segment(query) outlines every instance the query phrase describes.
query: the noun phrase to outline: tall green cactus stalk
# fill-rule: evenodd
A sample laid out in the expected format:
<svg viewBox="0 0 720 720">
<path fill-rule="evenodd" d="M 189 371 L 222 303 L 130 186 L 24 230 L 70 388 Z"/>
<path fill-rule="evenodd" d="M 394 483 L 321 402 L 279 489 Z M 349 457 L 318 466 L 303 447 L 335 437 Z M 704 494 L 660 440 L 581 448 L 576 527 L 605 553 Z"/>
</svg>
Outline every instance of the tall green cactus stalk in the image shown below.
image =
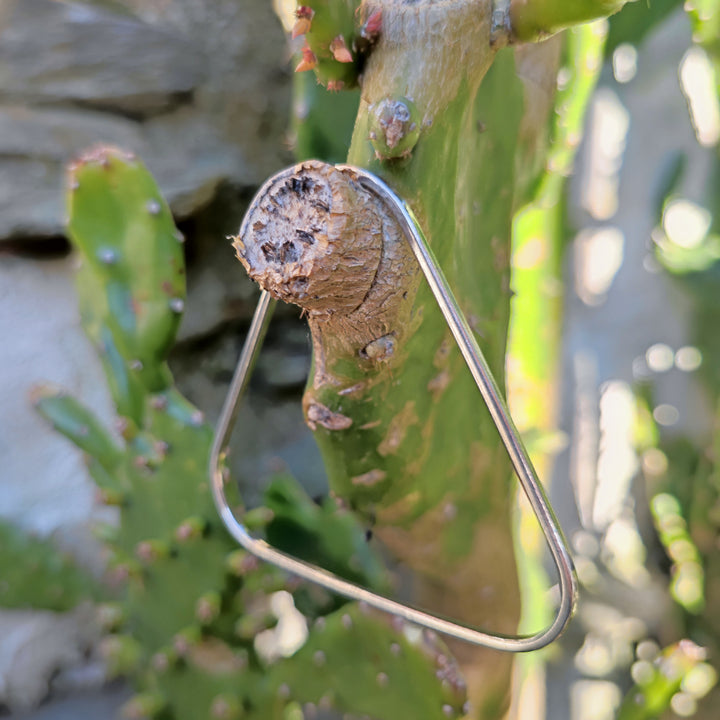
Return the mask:
<svg viewBox="0 0 720 720">
<path fill-rule="evenodd" d="M 406 634 L 402 624 L 305 587 L 238 550 L 221 525 L 210 496 L 206 471 L 212 433 L 201 412 L 186 401 L 174 386 L 166 361 L 184 303 L 184 261 L 180 236 L 152 178 L 134 157 L 101 147 L 72 166 L 69 181 L 69 233 L 83 263 L 77 278 L 83 324 L 102 358 L 118 413 L 116 434 L 105 429 L 89 410 L 55 387 L 38 387 L 33 397 L 39 412 L 86 454 L 88 468 L 105 501 L 119 506 L 120 523 L 103 534 L 111 554 L 109 576 L 121 596 L 117 604 L 104 606 L 99 615 L 109 633 L 104 644 L 111 672 L 133 675 L 140 692 L 124 707 L 127 718 L 296 720 L 322 706 L 388 720 L 404 716 L 442 720 L 463 715 L 465 687 L 447 651 L 436 637 L 421 633 Z M 385 581 L 383 569 L 364 543 L 364 531 L 331 501 L 318 508 L 290 478 L 277 478 L 266 493 L 267 505 L 246 520 L 285 549 L 307 547 L 307 559 L 330 566 L 342 575 L 377 588 Z M 279 632 L 290 617 L 296 624 L 296 633 L 273 651 L 261 651 L 271 631 Z M 305 619 L 291 608 L 302 607 Z"/>
<path fill-rule="evenodd" d="M 686 639 L 662 653 L 654 662 L 653 673 L 645 672 L 624 702 L 621 720 L 631 720 L 658 717 L 667 706 L 686 708 L 682 713 L 706 720 L 716 717 L 720 697 L 719 676 L 720 628 L 717 610 L 720 599 L 720 563 L 717 552 L 720 529 L 720 338 L 719 272 L 720 268 L 720 156 L 717 145 L 707 151 L 714 154 L 713 174 L 703 203 L 710 219 L 703 235 L 690 245 L 675 240 L 665 224 L 655 234 L 658 259 L 685 294 L 691 311 L 689 322 L 692 342 L 699 352 L 697 377 L 713 414 L 713 424 L 707 437 L 693 438 L 661 437 L 650 420 L 644 467 L 653 516 L 659 539 L 670 563 L 670 593 L 681 610 L 678 630 Z M 697 0 L 684 5 L 693 26 L 693 41 L 705 51 L 715 74 L 715 89 L 720 99 L 720 8 L 715 1 Z M 675 662 L 672 673 L 662 671 L 666 655 L 683 658 Z M 675 188 L 671 188 L 662 208 L 665 219 L 671 210 Z"/>
<path fill-rule="evenodd" d="M 532 460 L 541 479 L 550 477 L 555 455 L 559 449 L 557 419 L 558 385 L 563 310 L 562 259 L 566 238 L 565 195 L 567 182 L 583 131 L 585 113 L 600 74 L 606 37 L 605 22 L 601 21 L 573 28 L 566 33 L 562 64 L 563 84 L 558 90 L 545 173 L 537 185 L 532 201 L 515 215 L 513 227 L 512 287 L 515 293 L 513 297 L 508 352 L 509 405 L 516 423 L 526 440 Z M 543 537 L 529 506 L 522 504 L 518 520 L 516 543 L 523 549 L 518 557 L 523 605 L 521 630 L 529 632 L 550 622 L 552 610 L 548 602 L 542 602 L 542 589 L 547 586 Z M 519 668 L 523 682 L 527 680 L 530 686 L 544 680 L 546 653 L 536 653 L 520 659 Z"/>
<path fill-rule="evenodd" d="M 516 631 L 519 605 L 510 517 L 515 487 L 503 447 L 446 326 L 403 241 L 373 202 L 341 184 L 340 173 L 320 177 L 318 166 L 304 165 L 277 206 L 290 207 L 287 229 L 276 227 L 274 210 L 258 220 L 255 237 L 237 239 L 238 255 L 253 276 L 273 293 L 306 309 L 313 335 L 315 366 L 304 400 L 305 413 L 323 454 L 333 493 L 356 512 L 401 563 L 414 571 L 414 600 L 441 613 L 505 634 Z M 502 50 L 509 41 L 537 40 L 561 28 L 618 10 L 623 2 L 516 2 L 493 8 L 490 2 L 394 2 L 364 1 L 352 13 L 345 0 L 327 0 L 298 7 L 295 34 L 307 36 L 297 71 L 316 70 L 319 81 L 332 89 L 329 72 L 342 73 L 342 85 L 361 83 L 361 100 L 347 161 L 382 176 L 411 205 L 499 380 L 502 384 L 510 298 L 509 265 L 512 215 L 542 166 L 545 126 L 551 114 L 558 46 L 555 42 Z M 510 657 L 454 644 L 471 690 L 473 718 L 500 718 L 509 704 Z M 341 37 L 350 54 L 335 54 L 330 38 Z M 324 212 L 299 211 L 304 196 Z M 339 255 L 316 260 L 331 245 Z M 296 223 L 312 237 L 293 237 Z"/>
</svg>

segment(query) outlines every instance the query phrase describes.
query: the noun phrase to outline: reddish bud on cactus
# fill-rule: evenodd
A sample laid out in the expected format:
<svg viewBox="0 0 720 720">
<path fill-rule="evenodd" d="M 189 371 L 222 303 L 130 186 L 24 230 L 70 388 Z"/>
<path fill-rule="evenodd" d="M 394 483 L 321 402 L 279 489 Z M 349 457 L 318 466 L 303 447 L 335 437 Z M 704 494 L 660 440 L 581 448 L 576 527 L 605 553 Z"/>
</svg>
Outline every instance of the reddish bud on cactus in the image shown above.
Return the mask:
<svg viewBox="0 0 720 720">
<path fill-rule="evenodd" d="M 328 80 L 327 85 L 327 91 L 339 91 L 343 89 L 345 85 L 344 81 L 340 80 Z"/>
<path fill-rule="evenodd" d="M 192 626 L 181 631 L 175 635 L 172 642 L 175 653 L 182 658 L 186 657 L 190 650 L 200 642 L 202 634 L 200 628 L 196 626 Z"/>
<path fill-rule="evenodd" d="M 155 540 L 140 541 L 135 548 L 135 555 L 140 561 L 146 564 L 151 564 L 157 560 L 168 557 L 170 553 L 170 549 L 166 542 Z"/>
<path fill-rule="evenodd" d="M 382 10 L 375 10 L 368 18 L 361 29 L 360 33 L 361 37 L 371 41 L 376 39 L 380 33 L 382 25 Z"/>
<path fill-rule="evenodd" d="M 294 39 L 305 34 L 310 31 L 311 27 L 311 20 L 304 18 L 298 18 L 294 24 L 292 31 L 292 38 Z"/>
<path fill-rule="evenodd" d="M 350 63 L 354 61 L 351 53 L 348 48 L 342 35 L 337 35 L 331 42 L 329 46 L 330 51 L 333 55 L 336 61 L 343 63 Z"/>
<path fill-rule="evenodd" d="M 179 542 L 184 542 L 195 539 L 201 536 L 205 530 L 206 526 L 206 522 L 201 518 L 191 517 L 182 522 L 175 531 L 175 539 Z"/>
<path fill-rule="evenodd" d="M 302 54 L 302 58 L 300 62 L 295 68 L 295 72 L 302 72 L 311 70 L 315 68 L 317 64 L 317 57 L 306 43 L 301 52 Z"/>
<path fill-rule="evenodd" d="M 226 559 L 226 566 L 229 572 L 237 577 L 241 577 L 256 570 L 259 566 L 259 562 L 256 557 L 243 550 L 235 550 L 228 555 Z"/>
<path fill-rule="evenodd" d="M 212 702 L 210 711 L 211 717 L 220 720 L 235 720 L 241 717 L 242 713 L 242 707 L 240 702 L 237 698 L 225 693 L 215 697 Z"/>
<path fill-rule="evenodd" d="M 125 619 L 125 613 L 120 605 L 113 603 L 106 603 L 99 606 L 97 612 L 97 619 L 100 626 L 105 632 L 110 632 L 118 629 Z"/>
</svg>

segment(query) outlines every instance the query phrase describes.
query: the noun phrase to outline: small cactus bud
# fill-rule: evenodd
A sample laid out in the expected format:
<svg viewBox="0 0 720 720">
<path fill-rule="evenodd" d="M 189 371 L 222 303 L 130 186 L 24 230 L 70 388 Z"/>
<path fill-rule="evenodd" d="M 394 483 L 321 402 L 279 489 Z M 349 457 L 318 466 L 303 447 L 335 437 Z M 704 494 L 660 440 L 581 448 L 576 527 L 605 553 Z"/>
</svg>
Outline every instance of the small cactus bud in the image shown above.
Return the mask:
<svg viewBox="0 0 720 720">
<path fill-rule="evenodd" d="M 176 661 L 177 655 L 174 649 L 164 650 L 156 652 L 151 659 L 151 667 L 158 673 L 165 673 Z"/>
<path fill-rule="evenodd" d="M 420 122 L 419 113 L 413 102 L 407 98 L 395 96 L 386 98 L 375 103 L 369 108 L 369 137 L 377 158 L 382 160 L 407 157 L 416 145 L 420 135 Z"/>
<path fill-rule="evenodd" d="M 367 40 L 373 41 L 377 39 L 381 31 L 382 25 L 382 9 L 379 9 L 372 12 L 361 28 L 360 35 Z"/>
<path fill-rule="evenodd" d="M 295 72 L 303 72 L 311 70 L 315 68 L 317 64 L 317 58 L 310 48 L 309 45 L 305 44 L 301 51 L 302 59 L 295 68 Z"/>
<path fill-rule="evenodd" d="M 165 394 L 160 393 L 151 396 L 150 400 L 150 404 L 151 408 L 155 410 L 162 411 L 166 409 L 168 404 L 168 400 Z"/>
<path fill-rule="evenodd" d="M 219 593 L 212 591 L 201 596 L 198 600 L 195 607 L 195 614 L 197 618 L 202 624 L 206 625 L 211 623 L 219 616 L 221 607 L 221 599 Z"/>
<path fill-rule="evenodd" d="M 314 664 L 318 667 L 323 667 L 326 663 L 326 654 L 322 651 L 319 650 L 314 653 L 313 658 Z"/>
<path fill-rule="evenodd" d="M 349 63 L 353 62 L 353 57 L 346 44 L 345 40 L 342 35 L 338 35 L 330 42 L 329 49 L 336 61 L 343 63 Z"/>
<path fill-rule="evenodd" d="M 97 613 L 98 622 L 102 630 L 106 632 L 111 632 L 118 629 L 124 621 L 125 617 L 125 613 L 123 607 L 116 603 L 104 603 L 98 606 Z"/>
<path fill-rule="evenodd" d="M 166 704 L 165 700 L 161 695 L 154 693 L 143 693 L 135 696 L 122 706 L 121 715 L 128 720 L 150 720 L 160 714 Z"/>
<path fill-rule="evenodd" d="M 224 693 L 215 697 L 212 701 L 210 709 L 210 716 L 219 720 L 236 720 L 242 717 L 243 711 L 241 701 L 235 696 L 228 693 Z"/>
<path fill-rule="evenodd" d="M 127 560 L 123 561 L 117 560 L 108 568 L 107 578 L 110 585 L 116 587 L 130 581 L 139 581 L 142 577 L 142 569 L 141 565 L 133 560 Z"/>
<path fill-rule="evenodd" d="M 344 80 L 331 79 L 327 81 L 327 90 L 331 92 L 338 92 L 344 89 L 345 85 Z"/>
<path fill-rule="evenodd" d="M 181 631 L 174 636 L 173 641 L 173 648 L 179 657 L 186 657 L 192 647 L 196 646 L 200 642 L 202 637 L 202 633 L 200 628 L 196 626 L 191 626 Z"/>
<path fill-rule="evenodd" d="M 312 25 L 312 19 L 315 13 L 309 6 L 299 6 L 296 11 L 296 21 L 292 30 L 292 38 L 294 39 L 309 32 Z"/>
<path fill-rule="evenodd" d="M 135 548 L 135 555 L 141 562 L 147 565 L 152 564 L 158 560 L 166 558 L 170 555 L 170 547 L 166 542 L 159 540 L 146 540 L 138 543 Z"/>
<path fill-rule="evenodd" d="M 100 651 L 106 662 L 109 676 L 116 677 L 129 674 L 135 671 L 138 667 L 140 663 L 142 655 L 142 649 L 139 643 L 131 637 L 126 635 L 110 635 L 103 639 L 100 646 Z"/>
</svg>

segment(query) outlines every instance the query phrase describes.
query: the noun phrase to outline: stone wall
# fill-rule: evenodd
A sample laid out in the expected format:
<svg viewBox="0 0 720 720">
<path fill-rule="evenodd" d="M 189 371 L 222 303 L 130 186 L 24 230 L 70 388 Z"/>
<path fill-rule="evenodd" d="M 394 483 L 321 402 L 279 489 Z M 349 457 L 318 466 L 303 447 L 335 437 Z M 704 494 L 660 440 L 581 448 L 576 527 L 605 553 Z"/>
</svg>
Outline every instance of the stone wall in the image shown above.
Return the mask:
<svg viewBox="0 0 720 720">
<path fill-rule="evenodd" d="M 51 0 L 0 0 L 0 333 L 0 456 L 2 460 L 0 519 L 54 540 L 97 572 L 103 561 L 89 529 L 94 519 L 108 517 L 108 510 L 97 505 L 79 453 L 45 426 L 31 410 L 27 395 L 34 382 L 48 381 L 61 385 L 111 422 L 112 409 L 98 362 L 79 325 L 72 279 L 74 259 L 63 236 L 63 167 L 75 155 L 98 141 L 135 151 L 153 171 L 187 237 L 189 299 L 173 365 L 183 390 L 212 418 L 219 408 L 254 301 L 254 288 L 233 258 L 226 236 L 237 229 L 245 205 L 257 184 L 292 159 L 285 139 L 290 87 L 285 38 L 270 3 L 253 0 L 97 0 L 88 3 Z M 18 631 L 0 636 L 0 706 L 27 707 L 43 698 L 51 676 L 78 662 L 88 642 L 86 613 L 61 618 L 0 610 L 0 626 Z M 273 443 L 312 455 L 311 442 L 302 428 L 300 408 L 294 396 L 273 412 L 260 404 L 243 411 L 268 420 L 276 431 L 245 468 L 254 474 L 275 461 Z M 288 363 L 265 362 L 266 389 L 294 394 L 302 385 L 308 365 L 304 335 L 286 313 L 275 336 L 297 338 Z M 38 661 L 19 673 L 10 672 L 31 651 Z"/>
</svg>

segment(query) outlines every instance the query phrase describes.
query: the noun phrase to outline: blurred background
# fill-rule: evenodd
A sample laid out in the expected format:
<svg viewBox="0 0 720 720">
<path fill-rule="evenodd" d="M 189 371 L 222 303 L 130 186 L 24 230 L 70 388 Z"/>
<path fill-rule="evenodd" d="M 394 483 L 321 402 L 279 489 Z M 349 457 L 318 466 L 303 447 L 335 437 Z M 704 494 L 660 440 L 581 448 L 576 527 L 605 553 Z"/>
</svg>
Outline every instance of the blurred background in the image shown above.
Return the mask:
<svg viewBox="0 0 720 720">
<path fill-rule="evenodd" d="M 563 325 L 556 382 L 557 413 L 530 444 L 552 460 L 551 497 L 574 552 L 583 591 L 579 614 L 560 644 L 524 662 L 516 713 L 522 720 L 611 720 L 633 692 L 656 693 L 660 716 L 717 718 L 720 712 L 712 696 L 720 637 L 718 394 L 720 387 L 720 297 L 717 170 L 720 114 L 711 43 L 693 43 L 693 19 L 678 2 L 658 0 L 650 7 L 638 2 L 594 31 L 608 37 L 599 80 L 588 107 L 574 172 L 564 191 L 562 220 L 555 236 L 560 272 L 547 274 L 541 292 L 554 303 Z M 63 234 L 63 166 L 70 158 L 98 140 L 137 152 L 155 175 L 186 238 L 189 295 L 172 366 L 180 389 L 215 422 L 255 303 L 255 288 L 235 260 L 226 236 L 236 231 L 246 205 L 262 180 L 292 161 L 290 51 L 272 4 L 243 0 L 102 0 L 87 2 L 0 0 L 0 391 L 0 548 L 38 538 L 73 558 L 85 574 L 101 575 L 104 558 L 91 527 L 112 520 L 112 511 L 99 505 L 79 454 L 35 416 L 27 396 L 34 383 L 47 380 L 65 387 L 110 421 L 112 411 L 99 364 L 79 325 L 72 280 L 73 258 Z M 0 549 L 0 714 L 44 720 L 111 717 L 129 693 L 121 683 L 107 684 L 83 589 L 45 602 L 46 610 L 27 610 L 11 589 L 15 572 Z M 287 466 L 314 494 L 322 491 L 322 462 L 303 420 L 299 401 L 310 365 L 307 330 L 293 309 L 285 307 L 274 323 L 242 416 L 234 456 L 241 475 L 260 479 Z M 517 274 L 542 262 L 543 245 L 529 235 L 513 254 Z M 514 372 L 512 346 L 509 361 L 511 399 L 523 428 L 522 371 Z M 532 553 L 537 537 L 521 523 L 520 540 Z"/>
</svg>

